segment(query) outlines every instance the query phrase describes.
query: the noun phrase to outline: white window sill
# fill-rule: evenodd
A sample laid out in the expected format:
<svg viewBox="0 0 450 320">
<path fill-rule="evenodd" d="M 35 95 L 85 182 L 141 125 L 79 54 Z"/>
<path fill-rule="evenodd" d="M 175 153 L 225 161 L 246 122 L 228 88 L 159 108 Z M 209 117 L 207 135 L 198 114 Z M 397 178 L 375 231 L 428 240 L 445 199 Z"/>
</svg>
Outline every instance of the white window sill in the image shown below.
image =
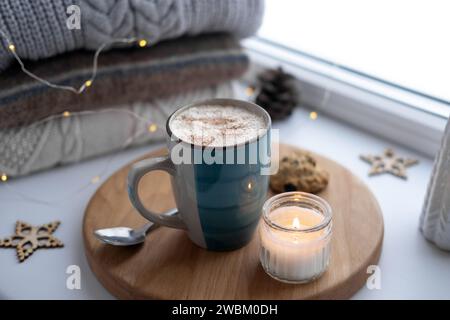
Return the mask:
<svg viewBox="0 0 450 320">
<path fill-rule="evenodd" d="M 449 255 L 430 245 L 418 232 L 418 222 L 426 187 L 432 166 L 432 160 L 321 114 L 313 121 L 309 119 L 307 110 L 298 108 L 288 120 L 274 123 L 274 127 L 280 129 L 281 141 L 305 148 L 332 158 L 348 168 L 368 185 L 378 200 L 383 212 L 385 224 L 385 235 L 380 264 L 382 275 L 381 290 L 362 289 L 353 297 L 357 299 L 431 298 L 450 299 L 450 280 Z M 104 168 L 108 156 L 71 166 L 49 171 L 11 182 L 11 187 L 43 200 L 56 201 L 69 195 L 67 200 L 52 206 L 38 204 L 18 198 L 8 188 L 0 188 L 0 200 L 2 204 L 0 219 L 0 235 L 10 235 L 17 219 L 21 219 L 33 223 L 61 220 L 62 224 L 55 235 L 67 245 L 61 250 L 35 253 L 27 263 L 18 265 L 14 252 L 10 250 L 0 250 L 0 263 L 4 276 L 0 276 L 0 298 L 83 299 L 111 299 L 111 295 L 101 286 L 89 269 L 84 255 L 81 228 L 85 206 L 97 187 L 93 186 L 76 195 L 70 196 L 72 189 L 85 183 L 87 177 L 94 176 Z M 367 173 L 369 166 L 358 158 L 361 153 L 381 153 L 389 145 L 402 155 L 419 158 L 420 163 L 408 170 L 409 180 L 405 181 L 388 175 L 369 178 Z M 111 174 L 125 164 L 157 147 L 153 146 L 119 153 L 112 162 L 106 175 Z M 66 268 L 72 264 L 80 265 L 83 274 L 82 290 L 65 290 Z"/>
</svg>

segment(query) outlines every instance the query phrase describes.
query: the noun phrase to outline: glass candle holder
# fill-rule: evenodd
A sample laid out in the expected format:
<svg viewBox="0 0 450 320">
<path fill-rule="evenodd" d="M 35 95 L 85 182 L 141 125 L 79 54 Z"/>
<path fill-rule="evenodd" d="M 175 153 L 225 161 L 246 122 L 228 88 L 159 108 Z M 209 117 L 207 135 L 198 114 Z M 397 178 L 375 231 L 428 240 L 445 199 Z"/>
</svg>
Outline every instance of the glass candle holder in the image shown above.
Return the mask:
<svg viewBox="0 0 450 320">
<path fill-rule="evenodd" d="M 330 241 L 332 233 L 332 213 L 331 208 L 325 200 L 315 195 L 302 192 L 289 192 L 279 194 L 267 200 L 263 207 L 263 218 L 259 230 L 261 243 L 260 260 L 265 272 L 277 280 L 289 283 L 307 283 L 317 278 L 324 273 L 328 266 L 330 254 Z"/>
</svg>

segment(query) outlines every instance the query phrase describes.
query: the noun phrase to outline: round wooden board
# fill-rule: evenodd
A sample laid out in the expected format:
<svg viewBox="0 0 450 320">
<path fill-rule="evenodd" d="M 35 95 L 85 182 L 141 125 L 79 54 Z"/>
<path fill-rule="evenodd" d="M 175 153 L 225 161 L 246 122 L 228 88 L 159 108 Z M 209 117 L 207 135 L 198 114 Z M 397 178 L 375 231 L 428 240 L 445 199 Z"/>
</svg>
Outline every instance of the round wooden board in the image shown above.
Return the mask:
<svg viewBox="0 0 450 320">
<path fill-rule="evenodd" d="M 381 251 L 383 235 L 383 219 L 378 203 L 367 187 L 348 170 L 335 162 L 319 155 L 315 155 L 319 165 L 330 172 L 330 185 L 319 195 L 328 200 L 333 210 L 333 230 L 331 259 L 329 268 L 322 277 L 312 283 L 301 285 L 283 284 L 266 275 L 259 262 L 259 241 L 256 235 L 250 244 L 238 250 L 229 252 L 213 252 L 202 249 L 193 244 L 182 230 L 159 228 L 148 236 L 144 244 L 133 247 L 114 247 L 100 243 L 93 235 L 93 231 L 98 228 L 121 226 L 138 227 L 147 222 L 135 210 L 128 199 L 126 188 L 126 178 L 130 166 L 124 167 L 113 175 L 100 187 L 91 200 L 86 210 L 83 225 L 83 233 L 86 255 L 91 268 L 103 285 L 116 297 L 126 299 L 340 299 L 349 298 L 364 285 L 368 276 L 367 267 L 378 262 Z M 168 175 L 161 172 L 148 173 L 141 183 L 140 192 L 148 207 L 161 212 L 175 206 Z M 287 153 L 295 147 L 284 145 L 280 145 L 280 155 Z M 159 150 L 146 156 L 164 155 L 166 150 Z"/>
</svg>

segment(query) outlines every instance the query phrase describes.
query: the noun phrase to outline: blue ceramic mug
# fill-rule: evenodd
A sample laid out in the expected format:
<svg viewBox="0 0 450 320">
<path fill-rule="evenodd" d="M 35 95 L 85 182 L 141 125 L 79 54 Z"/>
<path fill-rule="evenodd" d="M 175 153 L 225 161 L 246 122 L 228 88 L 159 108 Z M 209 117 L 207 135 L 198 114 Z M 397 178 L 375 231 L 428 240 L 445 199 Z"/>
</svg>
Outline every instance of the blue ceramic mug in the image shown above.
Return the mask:
<svg viewBox="0 0 450 320">
<path fill-rule="evenodd" d="M 128 181 L 128 191 L 131 202 L 143 217 L 155 223 L 169 227 L 185 229 L 190 239 L 200 247 L 217 251 L 237 249 L 245 245 L 251 240 L 259 220 L 268 189 L 270 160 L 270 133 L 271 119 L 266 111 L 253 103 L 231 99 L 213 99 L 188 105 L 177 110 L 168 118 L 166 126 L 168 137 L 169 156 L 146 159 L 135 164 L 129 172 Z M 184 110 L 194 106 L 199 107 L 208 105 L 233 106 L 246 109 L 264 119 L 265 127 L 249 141 L 231 146 L 210 148 L 186 142 L 173 135 L 171 128 L 171 119 Z M 154 170 L 163 170 L 171 175 L 171 183 L 177 207 L 163 214 L 157 214 L 145 208 L 138 195 L 139 180 L 147 173 Z M 212 164 L 211 155 L 215 160 Z"/>
</svg>

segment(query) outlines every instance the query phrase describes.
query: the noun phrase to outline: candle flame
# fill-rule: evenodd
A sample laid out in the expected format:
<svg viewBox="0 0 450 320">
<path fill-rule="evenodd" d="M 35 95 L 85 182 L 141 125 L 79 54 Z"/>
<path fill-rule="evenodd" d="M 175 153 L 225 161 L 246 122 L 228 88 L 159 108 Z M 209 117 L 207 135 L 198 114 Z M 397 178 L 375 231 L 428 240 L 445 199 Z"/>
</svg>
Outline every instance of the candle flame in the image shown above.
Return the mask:
<svg viewBox="0 0 450 320">
<path fill-rule="evenodd" d="M 292 224 L 293 228 L 298 229 L 300 229 L 300 221 L 298 217 L 295 217 Z"/>
</svg>

